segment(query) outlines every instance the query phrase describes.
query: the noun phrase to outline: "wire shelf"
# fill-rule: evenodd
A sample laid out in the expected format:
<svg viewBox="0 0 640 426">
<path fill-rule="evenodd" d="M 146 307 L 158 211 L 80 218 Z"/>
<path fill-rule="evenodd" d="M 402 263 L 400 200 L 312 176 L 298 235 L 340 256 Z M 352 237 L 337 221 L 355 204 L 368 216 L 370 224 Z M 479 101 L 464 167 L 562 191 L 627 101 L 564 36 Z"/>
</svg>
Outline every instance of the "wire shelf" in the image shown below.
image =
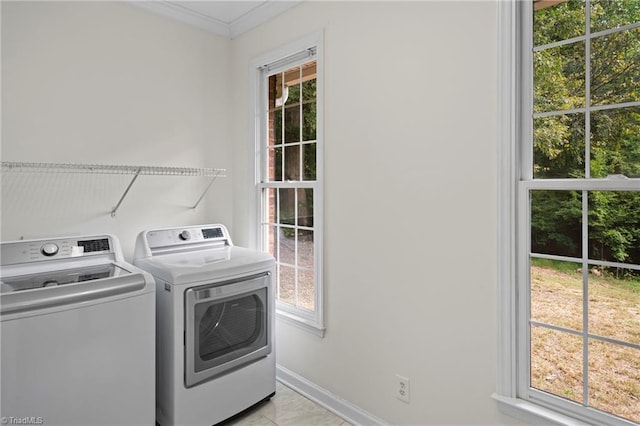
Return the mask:
<svg viewBox="0 0 640 426">
<path fill-rule="evenodd" d="M 211 177 L 210 181 L 206 188 L 193 207 L 194 210 L 200 203 L 216 179 L 220 177 L 226 177 L 226 169 L 212 168 L 199 168 L 152 166 L 118 165 L 78 164 L 70 163 L 51 163 L 19 162 L 1 161 L 1 172 L 34 173 L 81 173 L 90 174 L 133 175 L 133 177 L 116 205 L 111 211 L 111 216 L 115 217 L 117 211 L 132 187 L 136 180 L 141 175 L 166 176 L 194 176 Z"/>
<path fill-rule="evenodd" d="M 83 164 L 65 163 L 52 163 L 18 162 L 2 161 L 1 165 L 3 172 L 18 172 L 31 173 L 35 172 L 50 173 L 85 173 L 108 174 L 128 174 L 151 175 L 182 176 L 225 177 L 226 169 L 212 168 L 167 167 L 163 166 L 114 165 Z"/>
</svg>

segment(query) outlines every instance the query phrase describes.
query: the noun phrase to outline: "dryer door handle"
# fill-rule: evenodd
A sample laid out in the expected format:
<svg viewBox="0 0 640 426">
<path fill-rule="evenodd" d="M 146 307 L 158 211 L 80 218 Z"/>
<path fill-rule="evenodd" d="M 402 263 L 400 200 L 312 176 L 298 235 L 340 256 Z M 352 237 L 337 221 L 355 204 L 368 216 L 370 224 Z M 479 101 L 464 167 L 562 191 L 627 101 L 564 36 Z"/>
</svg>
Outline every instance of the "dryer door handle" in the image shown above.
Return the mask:
<svg viewBox="0 0 640 426">
<path fill-rule="evenodd" d="M 225 298 L 239 294 L 254 291 L 261 288 L 268 287 L 270 282 L 270 272 L 265 272 L 260 274 L 226 281 L 219 282 L 203 286 L 196 287 L 189 289 L 185 292 L 188 302 L 194 304 Z"/>
<path fill-rule="evenodd" d="M 33 291 L 12 292 L 3 295 L 0 302 L 0 315 L 33 313 L 46 309 L 65 307 L 74 304 L 80 304 L 130 293 L 145 289 L 146 281 L 142 274 L 135 273 L 119 277 L 111 278 L 89 282 L 70 284 L 58 287 L 44 288 Z"/>
</svg>

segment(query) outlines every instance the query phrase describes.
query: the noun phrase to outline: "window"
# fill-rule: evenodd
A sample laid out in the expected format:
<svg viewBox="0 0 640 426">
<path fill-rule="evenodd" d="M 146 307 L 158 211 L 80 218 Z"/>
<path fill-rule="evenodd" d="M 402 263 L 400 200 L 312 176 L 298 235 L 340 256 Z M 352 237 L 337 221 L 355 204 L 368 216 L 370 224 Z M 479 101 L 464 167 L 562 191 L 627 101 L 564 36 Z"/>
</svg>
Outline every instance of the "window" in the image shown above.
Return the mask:
<svg viewBox="0 0 640 426">
<path fill-rule="evenodd" d="M 640 2 L 627 0 L 535 0 L 501 5 L 503 35 L 513 42 L 503 44 L 502 77 L 506 77 L 501 98 L 502 166 L 501 195 L 508 199 L 501 204 L 500 331 L 500 352 L 501 372 L 497 397 L 504 405 L 561 422 L 567 417 L 597 424 L 631 424 L 640 422 Z"/>
<path fill-rule="evenodd" d="M 302 44 L 298 43 L 291 49 L 286 49 L 264 65 L 258 67 L 258 87 L 257 108 L 259 139 L 256 144 L 257 154 L 257 187 L 260 213 L 257 230 L 259 242 L 263 250 L 273 254 L 276 260 L 276 281 L 277 309 L 279 318 L 291 321 L 321 335 L 323 331 L 322 302 L 322 173 L 322 161 L 321 92 L 321 84 L 318 49 L 318 37 Z"/>
</svg>

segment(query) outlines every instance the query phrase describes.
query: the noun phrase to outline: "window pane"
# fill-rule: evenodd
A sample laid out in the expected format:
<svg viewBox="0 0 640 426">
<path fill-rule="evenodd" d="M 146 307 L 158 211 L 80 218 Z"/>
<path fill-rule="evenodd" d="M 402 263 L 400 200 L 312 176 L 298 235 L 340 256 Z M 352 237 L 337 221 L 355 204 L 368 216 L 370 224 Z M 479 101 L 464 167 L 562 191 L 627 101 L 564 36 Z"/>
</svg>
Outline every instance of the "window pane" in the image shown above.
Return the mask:
<svg viewBox="0 0 640 426">
<path fill-rule="evenodd" d="M 592 32 L 596 32 L 619 27 L 634 23 L 640 21 L 640 3 L 636 0 L 591 0 L 591 20 Z"/>
<path fill-rule="evenodd" d="M 533 18 L 534 34 L 534 45 L 539 46 L 584 35 L 585 31 L 585 8 L 584 1 L 580 0 L 572 0 L 565 2 L 561 2 L 558 4 L 551 4 L 548 2 L 534 2 L 534 14 Z"/>
<path fill-rule="evenodd" d="M 582 338 L 575 335 L 532 325 L 531 330 L 531 386 L 543 391 L 578 402 L 582 402 L 583 396 L 583 380 L 582 367 L 583 355 Z"/>
<path fill-rule="evenodd" d="M 628 30 L 593 39 L 591 43 L 591 101 L 593 105 L 616 104 L 640 100 L 640 28 Z"/>
<path fill-rule="evenodd" d="M 267 152 L 268 158 L 268 181 L 282 181 L 282 147 L 277 147 L 275 148 L 269 148 Z"/>
<path fill-rule="evenodd" d="M 268 108 L 271 109 L 282 105 L 283 97 L 282 99 L 283 89 L 283 78 L 282 74 L 271 75 L 268 79 L 268 92 L 269 96 L 268 103 Z"/>
<path fill-rule="evenodd" d="M 577 108 L 585 106 L 585 42 L 579 42 L 543 50 L 534 53 L 534 113 L 553 111 L 558 111 Z"/>
<path fill-rule="evenodd" d="M 617 340 L 640 345 L 640 272 L 622 268 L 600 267 L 591 265 L 589 269 L 589 333 Z"/>
<path fill-rule="evenodd" d="M 284 132 L 284 139 L 285 143 L 289 143 L 296 142 L 300 141 L 300 104 L 295 105 L 290 107 L 285 107 Z"/>
<path fill-rule="evenodd" d="M 316 180 L 316 142 L 311 144 L 306 144 L 302 146 L 303 152 L 303 180 L 309 181 L 312 180 Z"/>
<path fill-rule="evenodd" d="M 595 178 L 603 178 L 613 174 L 622 174 L 631 178 L 640 178 L 640 106 L 600 111 L 592 111 L 591 116 L 591 176 Z"/>
<path fill-rule="evenodd" d="M 268 145 L 277 145 L 282 144 L 282 110 L 283 109 L 279 108 L 270 112 L 269 119 L 270 120 L 269 125 L 270 132 Z"/>
<path fill-rule="evenodd" d="M 296 231 L 294 228 L 282 227 L 279 230 L 279 234 L 278 239 L 279 249 L 277 261 L 281 263 L 285 263 L 292 266 L 296 265 L 295 250 Z"/>
<path fill-rule="evenodd" d="M 298 194 L 298 201 L 297 199 L 298 207 L 298 221 L 297 225 L 307 227 L 313 227 L 313 218 L 314 214 L 313 209 L 313 188 L 301 188 L 297 190 Z"/>
<path fill-rule="evenodd" d="M 295 189 L 291 188 L 283 188 L 278 190 L 279 196 L 279 223 L 282 224 L 295 225 Z"/>
<path fill-rule="evenodd" d="M 314 265 L 314 232 L 310 230 L 302 230 L 302 229 L 298 231 L 298 266 L 313 271 Z"/>
<path fill-rule="evenodd" d="M 589 238 L 589 259 L 600 260 L 640 264 L 640 192 L 634 191 L 590 191 L 589 196 L 589 222 L 588 226 Z"/>
<path fill-rule="evenodd" d="M 591 406 L 635 422 L 640 422 L 640 350 L 593 339 L 589 343 L 589 400 Z"/>
<path fill-rule="evenodd" d="M 532 258 L 531 263 L 531 319 L 538 322 L 562 327 L 578 331 L 582 331 L 583 313 L 582 305 L 583 301 L 583 281 L 580 263 L 556 261 Z"/>
<path fill-rule="evenodd" d="M 274 256 L 277 260 L 279 258 L 278 245 L 279 247 L 278 236 L 278 228 L 275 226 L 269 226 L 265 225 L 266 229 L 266 234 L 267 242 L 266 240 L 267 248 L 268 252 Z"/>
<path fill-rule="evenodd" d="M 263 220 L 268 224 L 277 224 L 277 194 L 276 189 L 269 188 L 264 190 L 263 194 L 264 194 L 266 206 L 266 216 Z"/>
<path fill-rule="evenodd" d="M 535 253 L 577 257 L 581 257 L 582 250 L 581 246 L 582 230 L 582 196 L 580 191 L 558 191 L 542 190 L 531 192 L 531 251 Z"/>
<path fill-rule="evenodd" d="M 302 141 L 311 141 L 316 139 L 316 106 L 315 102 L 303 104 L 303 134 Z"/>
<path fill-rule="evenodd" d="M 533 170 L 534 178 L 538 179 L 545 178 L 577 178 L 584 177 L 585 160 L 585 115 L 581 113 L 538 118 L 534 119 L 534 140 L 533 153 L 534 159 Z"/>
<path fill-rule="evenodd" d="M 295 289 L 295 268 L 286 266 L 279 265 L 278 270 L 278 296 L 280 301 L 294 305 L 296 300 Z"/>
<path fill-rule="evenodd" d="M 288 94 L 287 98 L 286 105 L 298 104 L 300 101 L 300 83 L 295 83 L 293 84 L 288 84 L 287 86 Z M 299 74 L 299 69 L 297 68 L 291 72 L 291 76 Z M 295 77 L 298 78 L 300 77 Z"/>
<path fill-rule="evenodd" d="M 315 61 L 302 65 L 302 74 L 303 78 L 302 89 L 302 100 L 304 101 L 315 100 L 317 96 L 316 93 L 316 85 L 317 65 Z"/>
<path fill-rule="evenodd" d="M 285 85 L 288 89 L 288 94 L 286 104 L 289 105 L 301 102 L 300 101 L 300 97 L 301 67 L 297 66 L 289 69 L 284 72 Z"/>
<path fill-rule="evenodd" d="M 314 304 L 315 290 L 314 281 L 313 270 L 298 269 L 298 274 L 298 306 L 306 309 L 312 311 L 314 310 Z"/>
<path fill-rule="evenodd" d="M 294 145 L 290 146 L 285 146 L 285 161 L 284 180 L 292 181 L 296 181 L 300 180 L 300 145 Z"/>
</svg>

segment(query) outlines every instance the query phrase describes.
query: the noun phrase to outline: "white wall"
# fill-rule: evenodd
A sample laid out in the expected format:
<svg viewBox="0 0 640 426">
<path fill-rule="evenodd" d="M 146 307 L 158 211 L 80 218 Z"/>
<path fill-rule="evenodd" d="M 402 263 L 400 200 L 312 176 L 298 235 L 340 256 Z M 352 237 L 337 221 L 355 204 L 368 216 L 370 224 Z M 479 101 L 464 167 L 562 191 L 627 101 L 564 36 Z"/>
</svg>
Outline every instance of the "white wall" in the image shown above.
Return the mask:
<svg viewBox="0 0 640 426">
<path fill-rule="evenodd" d="M 497 4 L 487 1 L 465 2 L 307 2 L 232 42 L 234 98 L 234 204 L 236 241 L 248 242 L 250 184 L 247 180 L 250 155 L 248 65 L 251 59 L 314 31 L 325 31 L 325 147 L 326 174 L 325 217 L 326 336 L 322 340 L 288 324 L 277 324 L 277 359 L 280 364 L 391 424 L 495 424 L 516 422 L 500 414 L 491 398 L 496 383 L 496 214 Z M 411 403 L 407 405 L 394 397 L 396 372 L 411 379 Z"/>
<path fill-rule="evenodd" d="M 279 323 L 277 362 L 392 424 L 509 424 L 515 421 L 498 413 L 490 396 L 495 387 L 496 349 L 496 4 L 492 2 L 427 2 L 306 2 L 246 35 L 229 41 L 117 2 L 2 2 L 2 161 L 17 161 L 160 165 L 228 168 L 230 177 L 215 183 L 205 205 L 194 212 L 189 209 L 207 183 L 199 178 L 140 177 L 114 219 L 108 215 L 131 178 L 126 176 L 2 174 L 2 240 L 53 234 L 116 232 L 130 256 L 136 234 L 143 228 L 218 221 L 232 225 L 236 243 L 249 242 L 249 125 L 248 64 L 252 58 L 317 30 L 325 31 L 326 238 L 326 335 L 323 340 Z M 395 373 L 411 378 L 411 404 L 400 403 L 393 395 Z"/>
<path fill-rule="evenodd" d="M 229 120 L 229 40 L 175 22 L 121 2 L 2 2 L 2 161 L 10 161 L 196 167 L 232 168 Z M 115 233 L 120 238 L 126 254 L 130 256 L 137 233 L 145 228 L 214 222 L 232 223 L 231 177 L 219 180 L 196 211 L 190 209 L 207 186 L 208 178 L 143 176 L 138 179 L 113 219 L 109 214 L 133 176 L 30 174 L 2 174 L 2 240 L 69 234 Z"/>
</svg>

